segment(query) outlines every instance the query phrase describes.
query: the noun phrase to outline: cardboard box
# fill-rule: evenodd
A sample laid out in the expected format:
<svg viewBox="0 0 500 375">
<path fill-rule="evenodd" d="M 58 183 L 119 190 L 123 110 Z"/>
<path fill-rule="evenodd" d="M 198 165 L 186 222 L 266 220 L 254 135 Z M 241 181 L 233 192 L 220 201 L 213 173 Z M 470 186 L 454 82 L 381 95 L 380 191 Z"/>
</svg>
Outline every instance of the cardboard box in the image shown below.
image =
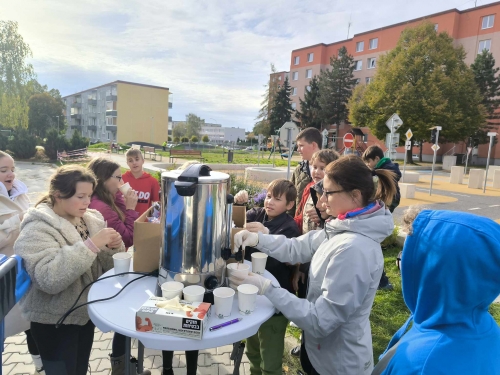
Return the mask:
<svg viewBox="0 0 500 375">
<path fill-rule="evenodd" d="M 159 269 L 161 249 L 161 224 L 148 222 L 147 218 L 152 208 L 151 208 L 142 214 L 134 223 L 134 232 L 133 241 L 134 245 L 133 262 L 133 272 L 151 272 Z"/>
<path fill-rule="evenodd" d="M 181 305 L 186 306 L 191 306 L 195 308 L 193 311 L 186 311 L 160 308 L 156 307 L 156 303 L 168 300 L 163 297 L 156 297 L 152 296 L 146 301 L 136 313 L 136 330 L 142 332 L 148 332 L 187 338 L 201 340 L 208 327 L 208 322 L 211 311 L 211 304 L 203 302 L 194 302 L 180 301 Z"/>
<path fill-rule="evenodd" d="M 231 238 L 230 243 L 231 249 L 233 248 L 234 240 L 234 235 L 240 231 L 243 230 L 246 224 L 246 207 L 244 206 L 233 206 L 233 208 L 232 219 L 236 227 L 232 228 L 231 231 Z M 234 262 L 234 258 L 230 258 L 227 263 L 231 263 Z"/>
</svg>

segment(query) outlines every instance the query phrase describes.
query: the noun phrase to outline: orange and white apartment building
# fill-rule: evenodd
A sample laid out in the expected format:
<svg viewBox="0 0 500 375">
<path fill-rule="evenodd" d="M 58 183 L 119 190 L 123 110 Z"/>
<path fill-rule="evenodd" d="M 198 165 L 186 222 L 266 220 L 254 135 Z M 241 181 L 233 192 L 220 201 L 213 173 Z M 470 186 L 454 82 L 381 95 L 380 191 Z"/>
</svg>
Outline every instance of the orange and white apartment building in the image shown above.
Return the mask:
<svg viewBox="0 0 500 375">
<path fill-rule="evenodd" d="M 395 47 L 402 30 L 408 27 L 414 27 L 425 21 L 433 23 L 438 32 L 446 32 L 453 38 L 456 45 L 462 45 L 467 53 L 466 63 L 470 65 L 484 48 L 491 51 L 496 60 L 496 66 L 500 68 L 500 1 L 494 3 L 461 11 L 453 9 L 400 23 L 365 32 L 356 34 L 352 38 L 328 44 L 322 43 L 298 49 L 292 51 L 289 72 L 280 72 L 272 74 L 270 78 L 276 82 L 283 81 L 287 76 L 292 90 L 292 105 L 294 109 L 300 110 L 299 98 L 303 98 L 312 77 L 319 74 L 321 70 L 329 68 L 330 57 L 336 54 L 341 47 L 345 46 L 356 62 L 354 76 L 359 83 L 369 83 L 375 74 L 379 57 Z M 445 154 L 466 154 L 466 144 L 443 144 L 438 152 L 438 160 Z M 485 164 L 488 151 L 488 144 L 479 145 L 479 150 L 473 150 L 472 155 L 476 154 L 472 159 L 473 164 Z M 492 148 L 491 157 L 491 164 L 500 164 L 500 141 Z M 382 145 L 385 150 L 385 145 L 370 133 L 368 128 L 360 128 L 368 137 L 368 141 L 365 146 L 375 143 Z M 423 160 L 428 161 L 432 160 L 431 144 L 427 143 L 423 145 Z M 340 125 L 337 140 L 352 130 L 350 125 Z M 400 158 L 404 154 L 403 146 L 397 149 Z M 332 137 L 335 137 L 335 127 L 329 130 Z M 337 149 L 342 149 L 342 143 L 339 139 L 337 143 Z M 415 146 L 413 153 L 418 155 L 419 149 Z M 500 128 L 495 130 L 500 135 Z"/>
</svg>

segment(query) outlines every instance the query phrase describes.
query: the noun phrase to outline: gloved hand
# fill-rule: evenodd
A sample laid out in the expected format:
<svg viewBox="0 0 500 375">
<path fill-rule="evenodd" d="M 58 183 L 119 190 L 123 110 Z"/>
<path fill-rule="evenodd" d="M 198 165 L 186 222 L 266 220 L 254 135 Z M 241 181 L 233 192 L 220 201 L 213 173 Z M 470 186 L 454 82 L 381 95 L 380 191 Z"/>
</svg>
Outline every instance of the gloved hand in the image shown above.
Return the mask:
<svg viewBox="0 0 500 375">
<path fill-rule="evenodd" d="M 234 235 L 234 248 L 232 249 L 233 253 L 239 252 L 238 251 L 241 246 L 244 251 L 246 247 L 246 246 L 253 247 L 255 247 L 258 243 L 259 239 L 258 238 L 258 234 L 256 233 L 252 233 L 247 230 L 243 230 L 238 232 Z"/>
<path fill-rule="evenodd" d="M 234 203 L 237 204 L 241 204 L 239 205 L 246 204 L 248 201 L 248 192 L 245 190 L 240 190 L 234 197 Z"/>
<path fill-rule="evenodd" d="M 264 234 L 269 234 L 269 229 L 259 222 L 250 222 L 252 223 L 247 223 L 245 227 L 247 230 L 253 233 L 256 233 L 260 232 Z"/>
<path fill-rule="evenodd" d="M 255 286 L 259 289 L 258 294 L 263 295 L 267 289 L 271 284 L 271 280 L 268 279 L 260 275 L 254 273 L 250 273 L 242 279 L 233 275 L 229 278 L 232 287 L 236 289 L 239 285 L 246 284 L 250 284 Z"/>
</svg>

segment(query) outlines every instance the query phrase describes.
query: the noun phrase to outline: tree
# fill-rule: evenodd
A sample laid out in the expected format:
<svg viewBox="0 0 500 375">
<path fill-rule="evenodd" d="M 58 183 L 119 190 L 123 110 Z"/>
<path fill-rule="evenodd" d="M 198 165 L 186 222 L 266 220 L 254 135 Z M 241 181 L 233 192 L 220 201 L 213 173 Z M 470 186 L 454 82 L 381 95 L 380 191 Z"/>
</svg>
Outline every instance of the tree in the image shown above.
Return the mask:
<svg viewBox="0 0 500 375">
<path fill-rule="evenodd" d="M 463 140 L 483 126 L 485 119 L 485 112 L 478 89 L 474 81 L 474 76 L 471 70 L 464 62 L 465 54 L 463 47 L 454 47 L 452 38 L 446 33 L 436 33 L 433 24 L 425 23 L 417 27 L 404 29 L 396 47 L 380 59 L 374 81 L 367 86 L 358 88 L 349 102 L 350 120 L 355 126 L 368 126 L 374 135 L 383 140 L 388 130 L 384 122 L 394 113 L 398 113 L 405 123 L 397 132 L 404 134 L 410 127 L 413 133 L 412 142 L 417 141 L 429 140 L 431 134 L 430 127 L 442 126 L 441 136 L 443 141 L 455 142 Z M 410 147 L 408 160 L 412 160 Z"/>
<path fill-rule="evenodd" d="M 181 142 L 185 143 L 189 142 L 189 138 L 184 136 L 184 137 L 181 138 Z"/>
<path fill-rule="evenodd" d="M 263 99 L 261 103 L 261 107 L 257 116 L 253 131 L 256 134 L 264 134 L 266 137 L 270 135 L 270 127 L 269 120 L 270 114 L 274 105 L 275 100 L 277 93 L 281 87 L 280 88 L 279 82 L 274 75 L 277 73 L 276 68 L 272 62 L 270 65 L 271 70 L 271 74 L 268 83 L 264 86 L 266 89 L 264 94 L 262 95 Z"/>
<path fill-rule="evenodd" d="M 482 98 L 481 102 L 485 108 L 486 111 L 487 121 L 485 125 L 474 137 L 480 139 L 479 143 L 485 143 L 489 141 L 489 139 L 486 133 L 493 126 L 498 125 L 498 120 L 500 115 L 496 112 L 500 106 L 500 76 L 497 74 L 500 69 L 495 67 L 495 60 L 491 52 L 487 50 L 483 50 L 481 54 L 478 54 L 474 62 L 471 66 L 472 71 L 474 75 L 474 79 L 479 89 Z"/>
<path fill-rule="evenodd" d="M 180 141 L 179 137 L 174 137 L 173 140 L 173 142 L 177 143 L 181 142 Z"/>
<path fill-rule="evenodd" d="M 36 152 L 36 146 L 37 142 L 36 137 L 28 133 L 27 129 L 21 127 L 17 127 L 14 133 L 14 137 L 9 143 L 9 148 L 14 154 L 17 158 L 22 159 L 28 159 L 34 156 Z"/>
<path fill-rule="evenodd" d="M 168 136 L 168 142 L 171 142 L 172 141 L 172 137 Z"/>
<path fill-rule="evenodd" d="M 291 101 L 290 97 L 291 93 L 291 88 L 288 81 L 288 78 L 285 78 L 285 82 L 281 88 L 278 92 L 275 98 L 273 107 L 271 110 L 269 118 L 270 134 L 277 134 L 277 131 L 282 127 L 285 122 L 291 121 L 291 118 L 294 111 L 291 105 Z"/>
<path fill-rule="evenodd" d="M 199 138 L 197 136 L 193 135 L 190 139 L 191 142 L 195 143 L 199 141 Z"/>
<path fill-rule="evenodd" d="M 296 111 L 295 116 L 299 120 L 301 128 L 312 127 L 319 129 L 323 128 L 320 116 L 321 109 L 319 101 L 319 82 L 316 76 L 311 79 L 309 86 L 311 90 L 306 90 L 303 101 L 300 97 L 299 99 L 301 111 Z"/>
<path fill-rule="evenodd" d="M 70 138 L 69 149 L 72 150 L 76 150 L 88 147 L 89 143 L 89 139 L 81 136 L 81 133 L 77 130 L 75 130 L 72 135 L 71 140 Z"/>
<path fill-rule="evenodd" d="M 186 136 L 189 137 L 195 136 L 198 137 L 201 131 L 202 126 L 206 123 L 206 122 L 199 117 L 192 113 L 191 113 L 186 116 Z"/>
<path fill-rule="evenodd" d="M 185 122 L 179 122 L 181 123 L 176 123 L 175 127 L 173 129 L 173 134 L 174 138 L 181 138 L 187 134 L 187 126 Z"/>
<path fill-rule="evenodd" d="M 330 68 L 321 72 L 319 76 L 319 106 L 320 108 L 319 115 L 321 123 L 325 126 L 335 124 L 336 126 L 336 135 L 338 133 L 340 123 L 347 121 L 348 115 L 347 103 L 352 94 L 356 81 L 353 77 L 353 72 L 355 67 L 355 63 L 353 57 L 347 53 L 346 47 L 342 46 L 339 50 L 337 55 L 330 58 Z"/>
<path fill-rule="evenodd" d="M 53 160 L 57 160 L 57 151 L 61 152 L 64 150 L 68 150 L 71 146 L 70 144 L 64 135 L 58 133 L 56 128 L 52 128 L 47 131 L 46 135 L 45 144 L 44 142 L 45 153 L 49 159 Z"/>
<path fill-rule="evenodd" d="M 204 135 L 202 138 L 202 140 L 204 143 L 208 143 L 209 142 L 209 138 L 208 135 Z"/>
<path fill-rule="evenodd" d="M 29 119 L 28 128 L 32 133 L 44 138 L 47 130 L 51 127 L 57 126 L 57 120 L 56 116 L 60 116 L 60 120 L 62 120 L 63 114 L 63 102 L 57 100 L 48 93 L 43 93 L 41 94 L 36 94 L 31 97 L 28 102 L 29 108 L 29 114 L 28 112 Z"/>
</svg>

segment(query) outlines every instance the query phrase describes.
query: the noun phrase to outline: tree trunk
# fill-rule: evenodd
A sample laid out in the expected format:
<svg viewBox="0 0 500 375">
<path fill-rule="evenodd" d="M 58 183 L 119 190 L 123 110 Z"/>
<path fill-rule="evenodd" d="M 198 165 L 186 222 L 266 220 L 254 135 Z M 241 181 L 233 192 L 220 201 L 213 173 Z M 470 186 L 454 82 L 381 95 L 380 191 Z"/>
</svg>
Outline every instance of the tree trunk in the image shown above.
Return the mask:
<svg viewBox="0 0 500 375">
<path fill-rule="evenodd" d="M 423 144 L 423 143 L 424 142 L 420 141 L 419 159 L 420 164 L 422 161 Z"/>
</svg>

